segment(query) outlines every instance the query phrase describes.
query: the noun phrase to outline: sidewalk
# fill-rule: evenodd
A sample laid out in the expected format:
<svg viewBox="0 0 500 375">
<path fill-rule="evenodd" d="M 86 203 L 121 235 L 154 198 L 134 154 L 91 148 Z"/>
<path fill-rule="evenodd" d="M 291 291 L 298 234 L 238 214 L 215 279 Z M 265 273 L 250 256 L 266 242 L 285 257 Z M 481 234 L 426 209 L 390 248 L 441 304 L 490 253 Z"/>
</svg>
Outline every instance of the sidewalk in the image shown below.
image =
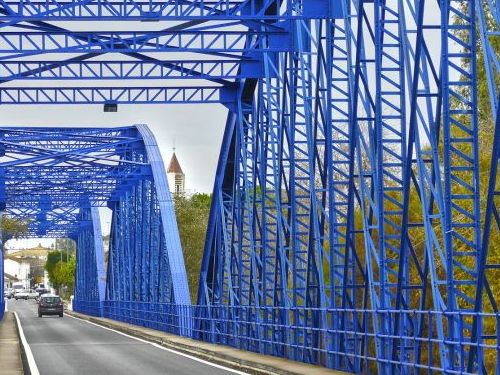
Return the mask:
<svg viewBox="0 0 500 375">
<path fill-rule="evenodd" d="M 270 375 L 275 374 L 286 375 L 341 375 L 346 373 L 330 370 L 322 367 L 310 365 L 281 358 L 249 352 L 226 346 L 212 344 L 174 335 L 159 331 L 116 321 L 104 318 L 99 318 L 78 313 L 71 311 L 66 311 L 67 314 L 134 336 L 195 357 L 241 371 L 256 375 Z"/>
<path fill-rule="evenodd" d="M 15 317 L 13 312 L 5 312 L 3 320 L 0 321 L 0 375 L 20 375 L 24 374 L 21 356 L 20 342 L 16 326 Z"/>
</svg>

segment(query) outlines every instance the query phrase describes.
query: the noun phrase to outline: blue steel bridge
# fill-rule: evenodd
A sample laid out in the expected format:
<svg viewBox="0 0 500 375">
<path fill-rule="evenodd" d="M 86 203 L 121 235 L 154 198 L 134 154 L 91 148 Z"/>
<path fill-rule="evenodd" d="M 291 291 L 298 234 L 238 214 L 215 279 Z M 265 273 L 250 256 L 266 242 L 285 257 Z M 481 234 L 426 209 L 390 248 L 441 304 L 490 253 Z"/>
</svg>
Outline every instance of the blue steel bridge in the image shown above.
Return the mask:
<svg viewBox="0 0 500 375">
<path fill-rule="evenodd" d="M 159 149 L 147 125 L 114 128 L 31 128 L 0 125 L 0 205 L 4 216 L 29 220 L 28 237 L 72 238 L 77 244 L 75 310 L 220 344 L 351 372 L 394 374 L 446 373 L 451 374 L 500 373 L 499 258 L 499 198 L 498 159 L 500 155 L 499 78 L 500 3 L 496 0 L 208 0 L 0 0 L 0 108 L 5 105 L 100 104 L 112 110 L 121 105 L 200 103 L 200 115 L 207 105 L 224 105 L 228 112 L 216 174 L 196 305 L 192 305 L 173 206 Z M 112 209 L 109 261 L 105 269 L 98 207 Z M 481 128 L 490 135 L 489 147 L 478 141 Z M 488 165 L 479 164 L 481 155 L 488 155 Z"/>
</svg>

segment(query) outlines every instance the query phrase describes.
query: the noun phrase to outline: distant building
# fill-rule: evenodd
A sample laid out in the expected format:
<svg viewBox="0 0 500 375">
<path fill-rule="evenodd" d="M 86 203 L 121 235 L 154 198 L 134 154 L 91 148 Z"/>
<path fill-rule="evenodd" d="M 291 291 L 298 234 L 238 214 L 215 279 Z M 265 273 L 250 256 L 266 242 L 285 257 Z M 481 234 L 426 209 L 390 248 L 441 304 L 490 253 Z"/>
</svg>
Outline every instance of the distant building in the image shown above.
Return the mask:
<svg viewBox="0 0 500 375">
<path fill-rule="evenodd" d="M 8 288 L 12 287 L 12 283 L 15 282 L 19 281 L 17 278 L 5 272 L 4 275 L 4 288 Z"/>
<path fill-rule="evenodd" d="M 28 288 L 36 284 L 42 284 L 47 285 L 48 281 L 48 276 L 44 268 L 50 248 L 46 248 L 39 244 L 38 246 L 30 249 L 22 249 L 10 250 L 7 252 L 5 262 L 6 272 L 16 277 Z"/>
<path fill-rule="evenodd" d="M 185 194 L 185 175 L 181 167 L 177 158 L 174 149 L 174 152 L 170 161 L 167 171 L 167 178 L 170 189 L 172 193 L 177 194 Z"/>
<path fill-rule="evenodd" d="M 27 262 L 17 260 L 9 259 L 8 258 L 4 260 L 4 273 L 14 277 L 18 281 L 22 282 L 25 288 L 30 288 L 30 264 Z"/>
</svg>

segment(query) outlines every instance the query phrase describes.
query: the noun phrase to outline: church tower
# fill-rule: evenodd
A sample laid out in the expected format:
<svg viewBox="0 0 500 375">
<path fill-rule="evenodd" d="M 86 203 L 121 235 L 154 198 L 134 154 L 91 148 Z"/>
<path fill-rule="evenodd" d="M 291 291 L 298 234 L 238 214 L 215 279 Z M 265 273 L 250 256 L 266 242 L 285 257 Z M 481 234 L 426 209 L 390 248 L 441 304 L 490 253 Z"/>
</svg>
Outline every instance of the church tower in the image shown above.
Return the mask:
<svg viewBox="0 0 500 375">
<path fill-rule="evenodd" d="M 172 193 L 177 194 L 185 194 L 185 175 L 182 170 L 178 160 L 175 153 L 175 148 L 167 170 L 167 177 L 170 189 Z"/>
</svg>

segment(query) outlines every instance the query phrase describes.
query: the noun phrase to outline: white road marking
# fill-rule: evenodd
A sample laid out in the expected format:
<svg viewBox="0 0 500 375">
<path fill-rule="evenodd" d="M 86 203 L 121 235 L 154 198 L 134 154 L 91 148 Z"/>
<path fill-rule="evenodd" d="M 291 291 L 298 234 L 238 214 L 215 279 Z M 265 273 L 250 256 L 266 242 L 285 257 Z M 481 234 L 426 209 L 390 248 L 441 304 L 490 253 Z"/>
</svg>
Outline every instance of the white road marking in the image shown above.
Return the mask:
<svg viewBox="0 0 500 375">
<path fill-rule="evenodd" d="M 135 337 L 119 331 L 101 325 L 84 319 L 78 318 L 67 314 L 64 316 L 77 320 L 82 321 L 87 323 L 98 327 L 121 335 L 138 341 L 147 344 L 149 344 L 155 347 L 171 353 L 179 355 L 201 363 L 209 365 L 235 374 L 244 375 L 248 375 L 248 373 L 243 372 L 223 366 L 203 360 L 199 358 L 165 347 L 159 344 Z"/>
<path fill-rule="evenodd" d="M 17 321 L 20 336 L 22 345 L 26 356 L 31 375 L 40 375 L 39 371 L 30 347 L 27 341 L 18 315 L 17 312 L 14 312 L 15 317 Z"/>
</svg>

